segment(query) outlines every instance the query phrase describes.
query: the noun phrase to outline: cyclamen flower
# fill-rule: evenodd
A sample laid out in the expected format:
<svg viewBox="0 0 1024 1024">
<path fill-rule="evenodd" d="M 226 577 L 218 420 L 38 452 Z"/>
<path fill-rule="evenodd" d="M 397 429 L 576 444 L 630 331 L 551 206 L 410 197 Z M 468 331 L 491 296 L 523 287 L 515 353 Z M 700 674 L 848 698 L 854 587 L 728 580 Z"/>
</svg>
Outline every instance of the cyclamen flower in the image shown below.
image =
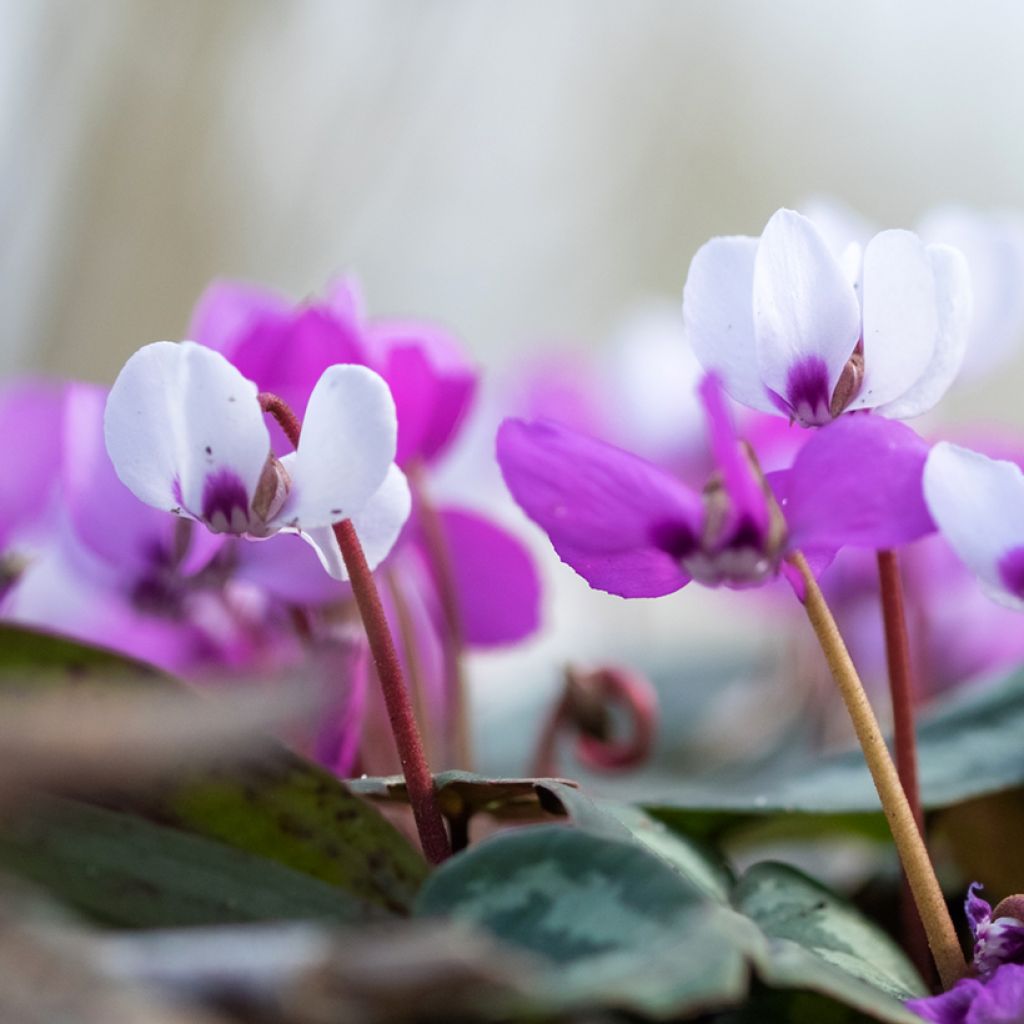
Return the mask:
<svg viewBox="0 0 1024 1024">
<path fill-rule="evenodd" d="M 905 1005 L 924 1020 L 938 1024 L 1017 1024 L 1024 1019 L 1024 965 L 1006 964 L 997 969 L 988 979 L 966 978 L 960 980 L 948 991 L 936 996 L 906 1001 Z"/>
<path fill-rule="evenodd" d="M 957 382 L 975 379 L 990 373 L 1013 357 L 1024 337 L 1024 218 L 1019 213 L 1004 211 L 980 211 L 950 204 L 929 210 L 916 225 L 916 232 L 925 242 L 952 245 L 962 253 L 969 267 L 973 297 L 973 309 L 967 349 Z M 834 255 L 840 259 L 851 243 L 865 245 L 875 231 L 870 224 L 853 211 L 834 200 L 818 198 L 801 205 L 801 211 L 811 219 L 829 244 Z"/>
<path fill-rule="evenodd" d="M 969 329 L 971 297 L 968 269 L 961 254 L 948 246 L 924 244 L 911 232 L 890 229 L 875 236 L 862 251 L 854 244 L 840 263 L 810 220 L 795 212 L 781 209 L 770 219 L 761 237 L 718 237 L 705 244 L 692 260 L 683 296 L 684 322 L 688 339 L 704 368 L 718 373 L 732 398 L 757 410 L 784 415 L 806 426 L 822 425 L 848 411 L 873 410 L 892 418 L 909 418 L 933 407 L 954 379 L 963 359 Z"/>
<path fill-rule="evenodd" d="M 371 566 L 378 564 L 392 547 L 408 515 L 411 501 L 403 473 L 395 466 L 396 424 L 394 405 L 386 384 L 374 373 L 361 366 L 339 365 L 327 367 L 310 396 L 298 449 L 278 459 L 271 451 L 270 436 L 255 386 L 219 353 L 190 342 L 157 342 L 134 353 L 120 373 L 107 400 L 104 426 L 107 449 L 120 480 L 144 503 L 205 524 L 211 531 L 262 539 L 281 531 L 298 532 L 315 548 L 326 570 L 338 580 L 347 576 L 331 531 L 332 524 L 352 518 Z"/>
<path fill-rule="evenodd" d="M 546 531 L 559 556 L 594 587 L 624 597 L 653 597 L 671 593 L 692 581 L 736 587 L 755 586 L 775 576 L 786 554 L 800 548 L 820 563 L 828 560 L 841 545 L 891 548 L 933 530 L 921 493 L 920 479 L 927 448 L 918 436 L 902 425 L 875 418 L 846 419 L 818 433 L 803 446 L 791 469 L 762 478 L 748 451 L 737 439 L 717 379 L 710 375 L 699 388 L 718 472 L 701 494 L 664 469 L 621 449 L 550 422 L 505 421 L 498 434 L 497 455 L 509 489 L 524 511 Z"/>
<path fill-rule="evenodd" d="M 994 919 L 991 905 L 977 893 L 983 888 L 979 883 L 971 883 L 965 902 L 965 911 L 974 941 L 973 954 L 974 968 L 982 976 L 993 973 L 1001 964 L 1024 962 L 1024 922 L 1019 917 L 1000 912 Z M 1007 904 L 1005 900 L 996 910 L 1004 910 Z M 1015 897 L 1010 900 L 1019 906 L 1020 897 Z"/>
<path fill-rule="evenodd" d="M 1005 605 L 1024 610 L 1024 513 L 1024 474 L 1015 463 L 994 459 L 946 441 L 935 445 L 928 457 L 923 482 L 926 501 L 938 528 L 960 558 L 977 576 L 990 597 Z"/>
<path fill-rule="evenodd" d="M 1008 908 L 1017 910 L 1021 903 L 1021 896 L 1012 896 L 996 907 L 994 918 L 992 906 L 978 894 L 982 887 L 976 882 L 969 886 L 964 905 L 973 940 L 973 970 L 977 976 L 962 979 L 948 991 L 936 996 L 908 1001 L 906 1005 L 925 1020 L 941 1024 L 1010 1024 L 1024 1019 L 1024 921 L 1012 914 L 999 912 Z"/>
</svg>

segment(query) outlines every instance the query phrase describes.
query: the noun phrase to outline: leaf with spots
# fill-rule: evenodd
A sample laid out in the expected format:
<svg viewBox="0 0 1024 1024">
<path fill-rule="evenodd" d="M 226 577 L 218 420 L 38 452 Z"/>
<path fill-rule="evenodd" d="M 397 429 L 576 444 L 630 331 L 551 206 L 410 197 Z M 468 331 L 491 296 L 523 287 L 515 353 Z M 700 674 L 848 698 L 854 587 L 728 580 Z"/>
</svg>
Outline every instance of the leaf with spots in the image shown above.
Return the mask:
<svg viewBox="0 0 1024 1024">
<path fill-rule="evenodd" d="M 185 760 L 169 782 L 139 790 L 129 783 L 103 795 L 105 805 L 266 858 L 346 891 L 353 897 L 399 913 L 405 913 L 428 870 L 424 861 L 409 841 L 374 808 L 333 775 L 277 745 L 268 745 L 259 759 L 251 758 L 242 763 L 232 757 L 195 764 Z M 110 686 L 176 688 L 182 684 L 145 666 L 107 651 L 33 631 L 3 625 L 0 629 L 0 694 L 74 686 L 78 697 L 87 696 L 92 686 L 109 700 Z"/>
</svg>

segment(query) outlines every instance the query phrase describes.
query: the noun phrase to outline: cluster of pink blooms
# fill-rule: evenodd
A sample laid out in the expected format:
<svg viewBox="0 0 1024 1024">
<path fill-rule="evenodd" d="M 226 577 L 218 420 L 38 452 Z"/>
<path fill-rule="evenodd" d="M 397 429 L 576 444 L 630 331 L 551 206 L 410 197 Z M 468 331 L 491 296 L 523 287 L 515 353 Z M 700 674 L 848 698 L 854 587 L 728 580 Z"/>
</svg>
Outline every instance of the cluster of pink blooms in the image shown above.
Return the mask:
<svg viewBox="0 0 1024 1024">
<path fill-rule="evenodd" d="M 226 281 L 212 285 L 197 305 L 187 342 L 147 344 L 130 358 L 110 390 L 77 382 L 18 381 L 0 394 L 0 425 L 15 444 L 0 498 L 1 611 L 5 618 L 44 627 L 125 652 L 192 678 L 272 672 L 313 658 L 320 670 L 348 681 L 342 701 L 312 742 L 313 752 L 339 773 L 395 770 L 386 744 L 360 742 L 381 726 L 364 640 L 356 621 L 332 524 L 350 518 L 372 568 L 382 565 L 383 598 L 409 677 L 417 681 L 437 735 L 446 736 L 458 645 L 486 647 L 516 642 L 531 634 L 539 624 L 539 581 L 532 561 L 519 539 L 476 510 L 435 502 L 429 476 L 467 421 L 478 374 L 454 338 L 431 324 L 367 320 L 353 282 L 341 281 L 323 299 L 295 306 L 272 292 Z M 260 391 L 285 399 L 304 422 L 297 451 L 260 408 Z"/>
<path fill-rule="evenodd" d="M 1010 218 L 943 210 L 912 231 L 874 231 L 844 211 L 818 204 L 808 216 L 780 209 L 757 237 L 714 237 L 692 259 L 679 314 L 645 319 L 611 358 L 612 370 L 548 367 L 522 403 L 530 416 L 505 420 L 497 434 L 497 458 L 510 492 L 564 561 L 593 587 L 626 598 L 663 596 L 691 583 L 749 589 L 786 577 L 803 597 L 792 559 L 801 554 L 851 621 L 869 590 L 857 554 L 919 543 L 907 555 L 922 686 L 931 692 L 1019 659 L 1024 649 L 988 597 L 1013 610 L 1024 607 L 1024 474 L 1012 443 L 984 436 L 968 448 L 901 422 L 928 414 L 953 386 L 999 367 L 1024 330 L 1024 229 Z M 294 306 L 273 292 L 218 282 L 200 300 L 186 342 L 148 344 L 131 357 L 109 392 L 83 383 L 16 382 L 0 393 L 0 427 L 12 442 L 0 494 L 0 615 L 117 648 L 188 676 L 293 665 L 312 651 L 345 667 L 346 699 L 311 745 L 336 771 L 381 770 L 364 738 L 379 726 L 334 525 L 349 520 L 382 584 L 383 600 L 408 672 L 444 734 L 462 647 L 514 643 L 538 628 L 539 583 L 522 542 L 477 511 L 437 503 L 430 475 L 464 425 L 477 384 L 476 372 L 452 337 L 430 324 L 368 320 L 352 282 L 342 280 L 324 298 Z M 959 988 L 917 1011 L 933 1020 L 988 1020 L 959 1009 L 1022 991 L 1016 967 L 993 955 L 997 933 L 1018 957 L 1017 931 L 986 918 L 972 889 L 969 911 L 978 941 L 989 950 L 968 995 Z M 266 415 L 267 395 L 285 400 L 303 423 L 296 448 Z M 977 628 L 943 629 L 953 615 Z"/>
</svg>

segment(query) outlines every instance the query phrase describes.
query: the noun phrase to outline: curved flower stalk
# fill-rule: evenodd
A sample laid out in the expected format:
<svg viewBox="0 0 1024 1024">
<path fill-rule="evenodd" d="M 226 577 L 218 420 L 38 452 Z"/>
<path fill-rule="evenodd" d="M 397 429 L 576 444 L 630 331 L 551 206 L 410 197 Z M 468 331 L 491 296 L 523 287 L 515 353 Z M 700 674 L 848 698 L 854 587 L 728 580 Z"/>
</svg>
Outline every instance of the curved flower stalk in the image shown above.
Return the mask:
<svg viewBox="0 0 1024 1024">
<path fill-rule="evenodd" d="M 262 390 L 279 395 L 296 410 L 303 410 L 324 368 L 338 361 L 361 364 L 382 375 L 394 397 L 398 420 L 395 462 L 407 471 L 413 497 L 409 523 L 385 568 L 384 603 L 410 678 L 422 682 L 420 709 L 425 730 L 442 734 L 435 745 L 441 757 L 462 768 L 470 763 L 462 648 L 485 648 L 515 642 L 533 633 L 539 625 L 539 579 L 521 541 L 479 513 L 436 500 L 431 473 L 459 436 L 477 388 L 477 373 L 455 338 L 431 323 L 367 319 L 355 282 L 341 279 L 325 295 L 296 305 L 274 292 L 230 281 L 215 282 L 199 301 L 191 328 L 194 339 L 218 350 Z M 260 546 L 243 554 L 246 570 L 267 578 L 257 563 L 276 560 Z M 271 439 L 277 454 L 289 450 L 284 435 L 272 424 Z M 439 642 L 443 650 L 440 667 L 436 655 Z"/>
<path fill-rule="evenodd" d="M 205 525 L 210 530 L 260 540 L 282 531 L 299 533 L 317 552 L 325 569 L 337 579 L 346 579 L 346 571 L 330 532 L 333 523 L 355 519 L 372 565 L 378 564 L 392 547 L 409 513 L 410 499 L 404 476 L 393 462 L 396 436 L 395 410 L 385 382 L 364 367 L 339 365 L 325 369 L 311 396 L 299 449 L 278 459 L 273 453 L 255 385 L 218 353 L 194 343 L 157 342 L 136 351 L 119 374 L 107 401 L 104 430 L 110 459 L 121 481 L 144 503 Z"/>
<path fill-rule="evenodd" d="M 379 376 L 362 366 L 328 366 L 311 392 L 304 425 L 280 397 L 259 392 L 221 354 L 190 342 L 175 344 L 163 342 L 141 348 L 122 369 L 107 401 L 104 426 L 108 451 L 118 476 L 144 503 L 199 521 L 215 533 L 231 533 L 258 540 L 283 531 L 297 532 L 312 544 L 326 570 L 337 579 L 349 579 L 380 681 L 425 855 L 435 864 L 451 852 L 397 656 L 371 570 L 388 553 L 409 513 L 409 495 L 404 476 L 393 462 L 397 427 L 391 394 Z M 276 458 L 263 415 L 272 414 L 295 451 Z M 361 535 L 372 553 L 368 559 Z"/>
<path fill-rule="evenodd" d="M 927 210 L 914 229 L 925 243 L 952 245 L 965 256 L 970 273 L 973 297 L 973 308 L 967 348 L 956 384 L 978 380 L 1005 364 L 1018 351 L 1024 336 L 1024 219 L 1020 213 L 1005 211 L 981 211 L 962 206 L 948 205 Z M 855 212 L 833 200 L 818 198 L 801 205 L 801 211 L 811 219 L 828 243 L 834 255 L 839 259 L 851 244 L 864 246 L 876 230 Z"/>
<path fill-rule="evenodd" d="M 879 233 L 862 249 L 852 245 L 840 263 L 810 220 L 791 210 L 780 210 L 771 218 L 760 237 L 719 237 L 705 244 L 693 258 L 683 294 L 683 313 L 687 336 L 703 366 L 720 374 L 727 392 L 738 401 L 760 411 L 780 414 L 807 426 L 822 425 L 848 411 L 873 410 L 889 417 L 909 418 L 931 410 L 953 381 L 963 360 L 970 321 L 971 296 L 968 269 L 961 254 L 948 246 L 926 245 L 909 231 L 891 230 Z"/>
<path fill-rule="evenodd" d="M 1019 512 L 1024 505 L 1024 474 L 1016 463 L 994 459 L 947 441 L 935 445 L 928 457 L 924 473 L 924 493 L 930 511 L 940 531 L 960 558 L 977 576 L 986 593 L 996 602 L 1024 611 L 1024 516 Z"/>
</svg>

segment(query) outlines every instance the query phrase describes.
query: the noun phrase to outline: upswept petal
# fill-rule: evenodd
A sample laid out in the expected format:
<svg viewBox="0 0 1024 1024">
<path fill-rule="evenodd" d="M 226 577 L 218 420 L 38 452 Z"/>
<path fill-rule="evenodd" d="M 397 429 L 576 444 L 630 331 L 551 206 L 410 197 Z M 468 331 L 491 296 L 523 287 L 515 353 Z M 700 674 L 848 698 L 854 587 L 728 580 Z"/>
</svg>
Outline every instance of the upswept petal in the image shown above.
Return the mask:
<svg viewBox="0 0 1024 1024">
<path fill-rule="evenodd" d="M 491 647 L 520 641 L 534 632 L 539 626 L 540 580 L 532 558 L 522 542 L 512 534 L 484 517 L 463 508 L 446 507 L 439 510 L 455 592 L 457 596 L 462 630 L 466 643 L 475 647 Z"/>
<path fill-rule="evenodd" d="M 862 388 L 848 409 L 876 408 L 901 396 L 920 380 L 935 356 L 939 330 L 938 299 L 934 269 L 925 246 L 913 232 L 893 229 L 881 232 L 870 241 L 864 251 L 862 290 L 863 318 L 864 372 Z"/>
<path fill-rule="evenodd" d="M 383 562 L 398 540 L 411 511 L 411 495 L 405 475 L 396 465 L 392 464 L 382 485 L 351 519 L 371 570 L 375 569 Z M 337 580 L 348 580 L 348 574 L 332 526 L 324 526 L 303 531 L 301 535 L 314 549 L 327 572 Z"/>
<path fill-rule="evenodd" d="M 945 441 L 935 445 L 928 457 L 924 473 L 924 492 L 928 507 L 940 531 L 963 562 L 977 574 L 991 597 L 1013 607 L 1024 608 L 1024 595 L 1009 588 L 1002 569 L 1006 556 L 1024 547 L 1024 473 L 1013 463 L 993 459 Z"/>
<path fill-rule="evenodd" d="M 753 468 L 742 448 L 730 413 L 726 406 L 719 379 L 713 374 L 708 374 L 699 386 L 699 395 L 707 420 L 709 441 L 714 461 L 720 472 L 729 498 L 729 520 L 722 531 L 720 539 L 727 543 L 735 529 L 742 524 L 751 527 L 763 538 L 767 535 L 769 524 L 769 510 L 761 481 L 756 478 Z"/>
<path fill-rule="evenodd" d="M 697 546 L 703 513 L 701 497 L 665 471 L 625 451 L 550 422 L 529 423 L 511 418 L 503 423 L 497 435 L 497 455 L 507 486 L 524 512 L 546 532 L 560 558 L 596 588 L 624 597 L 654 597 L 676 591 L 690 580 L 680 561 Z"/>
<path fill-rule="evenodd" d="M 0 390 L 0 432 L 5 439 L 3 472 L 0 476 L 0 549 L 4 546 L 16 531 L 40 528 L 57 483 L 61 459 L 63 387 L 54 382 L 30 379 L 6 382 Z"/>
<path fill-rule="evenodd" d="M 868 415 L 847 415 L 818 431 L 801 449 L 785 479 L 781 503 L 789 531 L 789 549 L 836 549 L 847 546 L 883 549 L 905 544 L 935 530 L 923 497 L 921 478 L 929 447 L 912 429 L 898 422 Z"/>
<path fill-rule="evenodd" d="M 801 203 L 799 212 L 813 223 L 835 257 L 842 262 L 851 244 L 864 246 L 877 231 L 870 222 L 854 209 L 830 196 L 814 194 Z"/>
<path fill-rule="evenodd" d="M 432 460 L 442 453 L 454 437 L 469 408 L 476 389 L 478 375 L 455 338 L 435 326 L 416 322 L 378 321 L 366 329 L 371 362 L 388 383 L 395 401 L 399 425 L 396 461 L 402 465 L 413 459 Z"/>
<path fill-rule="evenodd" d="M 959 251 L 947 246 L 934 245 L 926 247 L 935 282 L 937 318 L 938 322 L 935 351 L 922 376 L 902 395 L 878 408 L 878 412 L 891 418 L 906 419 L 925 413 L 935 406 L 956 379 L 964 362 L 972 319 L 971 277 L 967 262 Z"/>
<path fill-rule="evenodd" d="M 231 352 L 231 360 L 247 378 L 255 382 L 260 390 L 272 392 L 285 400 L 300 417 L 304 416 L 311 393 L 326 370 L 335 364 L 366 363 L 366 353 L 357 327 L 337 315 L 327 306 L 318 304 L 288 309 L 279 314 L 267 315 L 256 321 Z"/>
<path fill-rule="evenodd" d="M 63 459 L 61 469 L 62 495 L 69 520 L 77 539 L 106 561 L 117 565 L 127 577 L 141 568 L 174 560 L 174 537 L 177 524 L 167 514 L 140 501 L 118 478 L 104 445 L 103 432 L 103 412 L 107 393 L 99 386 L 76 382 L 67 386 L 64 406 Z"/>
<path fill-rule="evenodd" d="M 962 252 L 969 266 L 974 303 L 969 340 L 961 378 L 978 378 L 1011 357 L 1024 338 L 1024 242 L 1024 222 L 1017 213 L 982 213 L 950 205 L 932 211 L 920 224 L 919 233 L 926 242 L 949 244 Z"/>
<path fill-rule="evenodd" d="M 794 211 L 783 209 L 775 213 L 766 226 L 757 249 L 753 277 L 753 315 L 759 376 L 762 382 L 795 409 L 820 400 L 819 386 L 827 390 L 826 405 L 860 336 L 861 310 L 852 284 L 812 222 Z M 807 379 L 813 369 L 814 381 Z"/>
<path fill-rule="evenodd" d="M 280 511 L 269 521 L 269 528 L 316 529 L 357 515 L 384 482 L 394 460 L 397 426 L 395 407 L 386 383 L 373 371 L 359 365 L 339 365 L 328 368 L 315 386 L 309 400 L 297 451 L 280 459 L 291 479 L 291 489 Z"/>
<path fill-rule="evenodd" d="M 221 352 L 231 358 L 234 347 L 257 322 L 266 317 L 284 314 L 289 305 L 287 299 L 278 293 L 258 285 L 236 280 L 220 279 L 212 282 L 201 295 L 193 311 L 187 337 L 198 343 Z"/>
<path fill-rule="evenodd" d="M 759 372 L 754 329 L 753 298 L 755 256 L 758 249 L 758 239 L 746 236 L 714 237 L 699 249 L 691 262 L 683 294 L 683 324 L 685 337 L 704 369 L 719 374 L 728 393 L 739 402 L 764 412 L 778 412 L 765 391 Z"/>
<path fill-rule="evenodd" d="M 250 504 L 270 450 L 269 434 L 257 398 L 256 386 L 216 351 L 190 342 L 158 342 L 139 349 L 125 364 L 112 388 L 105 408 L 104 431 L 107 449 L 119 478 L 141 501 L 170 511 L 183 509 L 196 518 L 202 518 L 207 482 L 223 477 L 238 483 Z"/>
</svg>

